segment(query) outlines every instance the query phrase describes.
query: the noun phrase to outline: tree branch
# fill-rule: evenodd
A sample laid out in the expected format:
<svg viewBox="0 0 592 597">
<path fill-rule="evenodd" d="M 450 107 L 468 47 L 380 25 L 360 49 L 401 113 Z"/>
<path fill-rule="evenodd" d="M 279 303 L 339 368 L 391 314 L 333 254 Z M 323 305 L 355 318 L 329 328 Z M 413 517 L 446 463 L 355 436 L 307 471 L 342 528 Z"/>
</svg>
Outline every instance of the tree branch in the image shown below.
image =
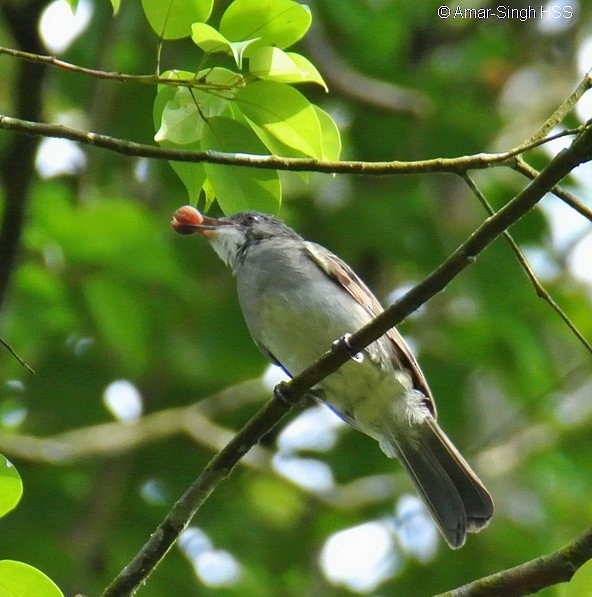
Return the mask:
<svg viewBox="0 0 592 597">
<path fill-rule="evenodd" d="M 584 125 L 573 129 L 567 129 L 544 139 L 535 141 L 529 145 L 499 153 L 484 153 L 454 158 L 439 158 L 407 162 L 399 161 L 371 162 L 361 161 L 323 161 L 312 158 L 289 158 L 270 155 L 259 155 L 214 151 L 193 151 L 163 148 L 157 146 L 137 143 L 93 132 L 87 132 L 63 126 L 24 120 L 0 114 L 0 129 L 12 130 L 31 135 L 68 139 L 86 145 L 100 147 L 118 153 L 131 156 L 195 163 L 210 163 L 289 171 L 305 171 L 329 173 L 357 174 L 379 176 L 390 174 L 412 174 L 434 172 L 447 172 L 460 174 L 472 169 L 483 169 L 502 164 L 514 166 L 516 156 L 528 150 L 564 136 L 577 135 L 584 129 Z"/>
<path fill-rule="evenodd" d="M 4 339 L 0 337 L 0 343 L 23 367 L 27 369 L 30 373 L 35 374 L 34 369 L 23 359 L 22 359 L 9 343 L 7 343 Z"/>
<path fill-rule="evenodd" d="M 219 453 L 215 455 L 198 477 L 175 504 L 163 521 L 138 553 L 103 592 L 103 597 L 123 597 L 133 594 L 163 558 L 199 508 L 206 500 L 216 487 L 229 473 L 250 448 L 259 442 L 292 407 L 287 402 L 273 399 L 264 406 Z"/>
<path fill-rule="evenodd" d="M 275 393 L 280 399 L 274 398 L 238 432 L 228 445 L 214 457 L 175 505 L 146 543 L 103 593 L 103 597 L 121 597 L 134 593 L 163 558 L 203 503 L 249 449 L 274 427 L 277 423 L 312 387 L 349 360 L 351 352 L 359 352 L 444 288 L 469 265 L 475 261 L 476 256 L 501 234 L 531 209 L 555 185 L 577 165 L 592 158 L 592 126 L 586 126 L 569 148 L 561 151 L 529 185 L 503 208 L 484 222 L 451 256 L 421 282 L 371 322 L 349 338 L 347 347 L 343 342 L 335 344 L 325 355 L 290 381 L 281 383 Z"/>
<path fill-rule="evenodd" d="M 505 597 L 515 597 L 532 594 L 545 587 L 570 580 L 579 567 L 592 557 L 592 527 L 585 533 L 556 552 L 536 558 L 520 565 L 477 580 L 463 586 L 441 594 L 435 597 L 497 597 L 501 595 Z"/>
<path fill-rule="evenodd" d="M 564 119 L 566 115 L 570 113 L 581 98 L 592 86 L 592 71 L 589 71 L 570 95 L 553 113 L 543 124 L 537 132 L 524 142 L 525 146 L 532 142 L 543 138 L 556 126 Z"/>
<path fill-rule="evenodd" d="M 551 190 L 554 195 L 555 195 L 585 218 L 592 222 L 592 210 L 586 206 L 572 194 L 557 186 L 554 186 Z M 514 162 L 513 169 L 532 180 L 537 177 L 540 172 L 531 166 L 519 155 Z"/>
</svg>

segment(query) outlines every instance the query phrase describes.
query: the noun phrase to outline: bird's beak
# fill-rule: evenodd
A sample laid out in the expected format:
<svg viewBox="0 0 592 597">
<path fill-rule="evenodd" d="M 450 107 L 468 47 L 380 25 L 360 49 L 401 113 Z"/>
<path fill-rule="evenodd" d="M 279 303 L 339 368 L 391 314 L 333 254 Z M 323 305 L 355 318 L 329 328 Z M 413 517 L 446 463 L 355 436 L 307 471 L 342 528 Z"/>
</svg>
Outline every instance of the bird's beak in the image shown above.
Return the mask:
<svg viewBox="0 0 592 597">
<path fill-rule="evenodd" d="M 220 227 L 227 225 L 231 225 L 231 222 L 221 219 L 214 218 L 203 215 L 198 210 L 191 206 L 186 205 L 178 209 L 173 216 L 171 223 L 172 228 L 179 234 L 185 235 L 198 234 L 207 238 L 212 238 Z"/>
</svg>

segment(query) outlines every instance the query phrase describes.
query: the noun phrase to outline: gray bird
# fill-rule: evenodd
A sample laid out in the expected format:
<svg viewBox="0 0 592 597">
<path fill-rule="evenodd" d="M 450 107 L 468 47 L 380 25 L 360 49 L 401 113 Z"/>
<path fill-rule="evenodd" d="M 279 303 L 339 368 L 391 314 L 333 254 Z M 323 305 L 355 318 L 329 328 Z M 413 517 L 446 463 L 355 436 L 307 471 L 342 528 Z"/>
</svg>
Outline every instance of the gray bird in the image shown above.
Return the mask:
<svg viewBox="0 0 592 597">
<path fill-rule="evenodd" d="M 331 347 L 332 342 L 360 329 L 383 310 L 378 300 L 348 265 L 322 246 L 305 240 L 276 218 L 261 213 L 248 211 L 217 219 L 202 215 L 192 207 L 186 205 L 177 211 L 172 221 L 173 229 L 182 234 L 197 233 L 207 238 L 218 255 L 231 269 L 236 279 L 239 300 L 243 315 L 253 340 L 265 355 L 293 377 L 316 360 Z M 376 440 L 387 457 L 397 457 L 409 475 L 449 546 L 458 549 L 464 544 L 467 532 L 477 532 L 489 523 L 493 513 L 493 501 L 485 487 L 436 422 L 436 407 L 427 382 L 416 360 L 400 334 L 393 328 L 355 357 L 315 386 L 315 394 L 349 424 Z"/>
</svg>

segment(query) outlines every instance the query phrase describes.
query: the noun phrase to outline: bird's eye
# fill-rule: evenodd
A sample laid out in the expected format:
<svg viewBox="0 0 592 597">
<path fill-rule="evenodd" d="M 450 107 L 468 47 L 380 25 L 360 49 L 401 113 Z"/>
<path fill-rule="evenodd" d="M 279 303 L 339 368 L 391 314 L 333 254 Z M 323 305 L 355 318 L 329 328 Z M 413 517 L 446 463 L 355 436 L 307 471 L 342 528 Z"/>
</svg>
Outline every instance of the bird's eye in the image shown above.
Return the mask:
<svg viewBox="0 0 592 597">
<path fill-rule="evenodd" d="M 244 223 L 249 226 L 259 221 L 259 219 L 256 215 L 252 214 L 246 214 L 244 219 Z"/>
</svg>

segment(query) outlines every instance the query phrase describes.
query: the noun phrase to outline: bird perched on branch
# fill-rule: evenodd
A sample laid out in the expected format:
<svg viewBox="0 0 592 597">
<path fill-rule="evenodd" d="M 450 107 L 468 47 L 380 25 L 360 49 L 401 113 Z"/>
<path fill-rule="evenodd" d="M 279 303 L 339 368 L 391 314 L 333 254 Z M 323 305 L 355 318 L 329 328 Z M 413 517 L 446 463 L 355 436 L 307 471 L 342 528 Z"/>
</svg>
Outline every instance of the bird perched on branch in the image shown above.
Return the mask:
<svg viewBox="0 0 592 597">
<path fill-rule="evenodd" d="M 322 246 L 305 240 L 278 219 L 262 213 L 248 211 L 217 219 L 203 215 L 191 206 L 184 206 L 175 213 L 171 225 L 180 234 L 198 234 L 208 239 L 216 253 L 231 269 L 236 279 L 239 302 L 251 336 L 264 354 L 293 377 L 323 355 L 334 341 L 358 330 L 383 311 L 377 299 L 349 266 Z M 409 475 L 445 540 L 453 549 L 464 545 L 467 532 L 477 532 L 489 523 L 493 513 L 493 501 L 487 490 L 468 464 L 437 424 L 435 403 L 426 380 L 416 360 L 400 334 L 393 328 L 315 386 L 315 396 L 351 425 L 376 440 L 386 456 L 398 458 Z"/>
</svg>

